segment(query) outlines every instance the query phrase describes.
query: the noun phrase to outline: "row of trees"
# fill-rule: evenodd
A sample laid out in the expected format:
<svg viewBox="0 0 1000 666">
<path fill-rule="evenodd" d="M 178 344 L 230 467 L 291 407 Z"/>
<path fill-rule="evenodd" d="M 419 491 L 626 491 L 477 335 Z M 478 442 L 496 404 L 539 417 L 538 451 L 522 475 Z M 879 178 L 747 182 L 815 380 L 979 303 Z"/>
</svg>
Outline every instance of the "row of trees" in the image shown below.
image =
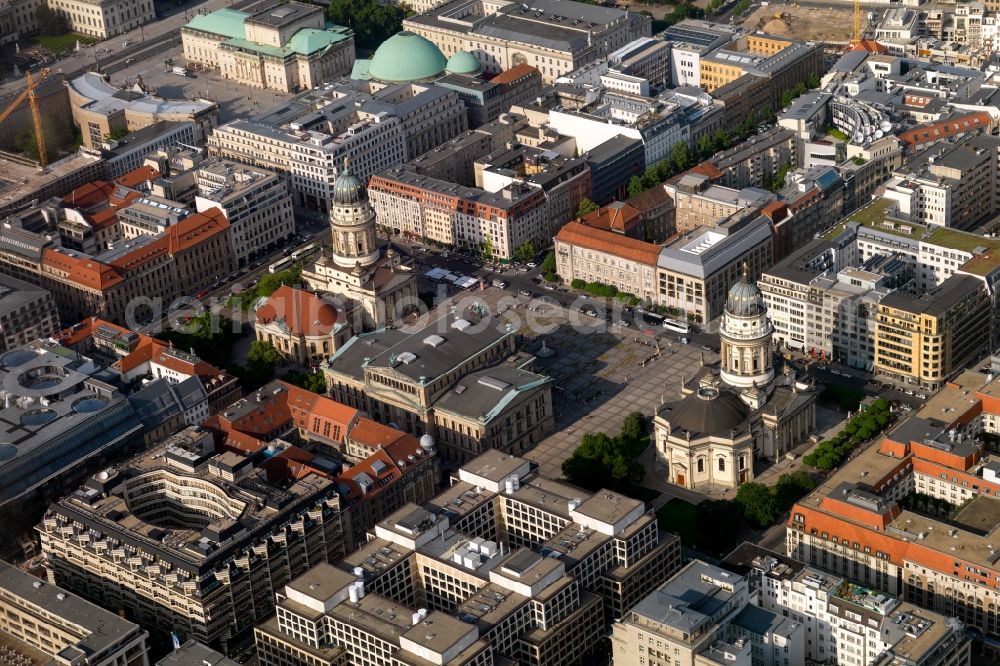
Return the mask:
<svg viewBox="0 0 1000 666">
<path fill-rule="evenodd" d="M 619 291 L 615 286 L 599 282 L 587 282 L 581 279 L 574 279 L 571 283 L 572 288 L 595 296 L 607 298 L 614 298 L 632 306 L 639 304 L 639 300 L 634 294 Z"/>
<path fill-rule="evenodd" d="M 231 307 L 248 310 L 261 298 L 269 297 L 283 285 L 295 286 L 301 282 L 301 263 L 297 263 L 289 269 L 272 274 L 270 273 L 264 274 L 256 284 L 240 293 L 233 296 L 230 303 Z"/>
<path fill-rule="evenodd" d="M 606 488 L 626 493 L 643 479 L 646 469 L 634 460 L 649 445 L 649 436 L 646 430 L 646 418 L 642 413 L 634 412 L 627 416 L 618 435 L 611 438 L 603 432 L 585 434 L 572 455 L 562 463 L 562 473 L 572 483 L 590 491 L 595 491 Z"/>
<path fill-rule="evenodd" d="M 307 390 L 321 395 L 325 395 L 327 391 L 325 378 L 322 372 L 309 373 L 300 371 L 296 372 L 291 372 L 283 376 L 282 380 L 289 383 Z"/>
<path fill-rule="evenodd" d="M 331 0 L 326 13 L 328 19 L 336 24 L 349 27 L 353 30 L 356 44 L 364 49 L 374 50 L 384 41 L 402 29 L 402 20 L 413 13 L 405 3 L 383 3 L 378 0 Z"/>
<path fill-rule="evenodd" d="M 829 471 L 836 467 L 859 445 L 871 439 L 884 430 L 892 420 L 891 405 L 886 399 L 879 398 L 849 420 L 842 430 L 832 438 L 821 442 L 813 452 L 804 457 L 803 462 L 823 471 Z"/>
<path fill-rule="evenodd" d="M 790 474 L 782 474 L 774 486 L 753 482 L 744 483 L 739 486 L 735 500 L 744 519 L 753 526 L 760 528 L 766 528 L 776 523 L 796 502 L 814 489 L 816 484 L 812 477 L 805 471 L 798 471 Z"/>
<path fill-rule="evenodd" d="M 805 82 L 800 82 L 783 93 L 780 99 L 780 104 L 781 108 L 786 108 L 799 96 L 809 90 L 818 88 L 820 84 L 820 78 L 817 72 L 812 72 Z"/>
<path fill-rule="evenodd" d="M 647 167 L 641 175 L 633 176 L 628 185 L 627 189 L 629 197 L 635 196 L 663 182 L 674 175 L 688 169 L 696 164 L 701 160 L 710 157 L 720 150 L 724 150 L 730 146 L 731 139 L 727 131 L 719 128 L 714 134 L 701 136 L 696 150 L 692 150 L 686 142 L 679 142 L 673 145 L 670 157 L 659 161 Z"/>
</svg>

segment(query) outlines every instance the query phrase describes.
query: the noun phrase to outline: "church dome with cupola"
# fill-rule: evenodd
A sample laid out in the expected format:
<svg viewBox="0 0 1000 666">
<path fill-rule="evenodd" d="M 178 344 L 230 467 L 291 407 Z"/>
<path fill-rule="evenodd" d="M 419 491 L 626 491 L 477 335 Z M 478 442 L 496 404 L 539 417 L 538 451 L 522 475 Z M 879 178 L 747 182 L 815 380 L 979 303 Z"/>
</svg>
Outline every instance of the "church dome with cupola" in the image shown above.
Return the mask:
<svg viewBox="0 0 1000 666">
<path fill-rule="evenodd" d="M 367 194 L 365 186 L 359 178 L 354 174 L 346 164 L 334 182 L 332 199 L 335 204 L 348 206 L 362 203 L 367 201 Z"/>
</svg>

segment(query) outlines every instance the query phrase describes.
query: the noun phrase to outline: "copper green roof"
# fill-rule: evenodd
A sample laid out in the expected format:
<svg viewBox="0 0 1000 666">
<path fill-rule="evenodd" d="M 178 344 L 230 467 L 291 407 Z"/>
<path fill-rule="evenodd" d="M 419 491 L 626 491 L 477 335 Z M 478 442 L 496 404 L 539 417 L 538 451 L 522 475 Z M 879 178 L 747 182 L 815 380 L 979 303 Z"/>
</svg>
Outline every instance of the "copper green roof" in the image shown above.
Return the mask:
<svg viewBox="0 0 1000 666">
<path fill-rule="evenodd" d="M 473 54 L 467 51 L 458 51 L 448 59 L 446 68 L 447 72 L 455 74 L 464 74 L 477 75 L 481 73 L 482 69 L 480 64 Z"/>
<path fill-rule="evenodd" d="M 889 198 L 881 198 L 871 202 L 848 216 L 825 234 L 826 240 L 832 240 L 843 231 L 849 222 L 855 222 L 867 228 L 915 240 L 919 240 L 927 229 L 924 225 L 892 219 L 888 211 L 897 203 Z"/>
<path fill-rule="evenodd" d="M 184 27 L 229 38 L 241 38 L 245 37 L 244 21 L 251 15 L 240 11 L 228 8 L 223 8 L 205 15 L 200 15 L 195 17 Z"/>
<path fill-rule="evenodd" d="M 391 37 L 380 45 L 371 59 L 369 70 L 370 78 L 386 82 L 406 82 L 432 79 L 442 74 L 447 66 L 447 59 L 434 44 L 425 38 L 409 31 L 402 31 Z"/>
</svg>

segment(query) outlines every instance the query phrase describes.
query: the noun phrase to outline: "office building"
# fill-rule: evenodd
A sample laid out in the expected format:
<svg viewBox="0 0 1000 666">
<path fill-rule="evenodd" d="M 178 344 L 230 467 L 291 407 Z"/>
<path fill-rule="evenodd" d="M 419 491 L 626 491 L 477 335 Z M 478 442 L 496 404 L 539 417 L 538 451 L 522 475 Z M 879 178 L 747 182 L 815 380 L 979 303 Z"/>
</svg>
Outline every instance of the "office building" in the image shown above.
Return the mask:
<svg viewBox="0 0 1000 666">
<path fill-rule="evenodd" d="M 48 8 L 64 19 L 69 31 L 91 36 L 101 41 L 127 33 L 155 20 L 156 16 L 152 0 L 45 0 Z"/>
<path fill-rule="evenodd" d="M 582 154 L 591 172 L 592 187 L 591 200 L 599 204 L 607 204 L 614 200 L 621 200 L 627 196 L 627 186 L 632 177 L 641 174 L 645 167 L 645 157 L 642 141 L 621 135 L 616 135 Z"/>
<path fill-rule="evenodd" d="M 466 105 L 469 127 L 474 129 L 493 121 L 512 107 L 538 96 L 541 90 L 541 75 L 537 69 L 527 64 L 521 64 L 501 72 L 486 82 L 481 77 L 470 74 L 456 74 L 450 73 L 434 81 L 436 85 L 455 91 Z M 453 66 L 450 60 L 448 68 Z M 474 57 L 468 54 L 474 62 Z"/>
<path fill-rule="evenodd" d="M 429 40 L 448 58 L 460 51 L 467 51 L 475 56 L 484 72 L 497 73 L 521 64 L 527 64 L 539 70 L 544 83 L 552 83 L 560 76 L 585 64 L 604 57 L 640 37 L 649 37 L 651 33 L 651 19 L 644 15 L 612 8 L 551 0 L 531 0 L 525 3 L 502 1 L 486 3 L 481 0 L 453 0 L 429 8 L 424 12 L 404 19 L 403 28 Z"/>
<path fill-rule="evenodd" d="M 776 664 L 786 666 L 804 663 L 806 637 L 803 624 L 751 604 L 747 578 L 695 559 L 639 602 L 612 629 L 612 654 L 614 663 L 631 666 L 687 666 L 719 664 Z"/>
<path fill-rule="evenodd" d="M 455 91 L 428 84 L 397 83 L 392 85 L 363 81 L 341 82 L 324 85 L 296 96 L 269 114 L 250 120 L 237 120 L 216 128 L 207 142 L 211 154 L 275 171 L 289 178 L 296 204 L 324 212 L 334 193 L 334 185 L 347 157 L 354 173 L 365 183 L 375 173 L 418 156 L 459 135 L 468 128 L 465 106 Z"/>
<path fill-rule="evenodd" d="M 59 319 L 54 300 L 50 293 L 31 284 L 0 274 L 0 353 L 27 344 L 36 339 L 49 337 L 59 329 Z"/>
<path fill-rule="evenodd" d="M 738 280 L 744 264 L 748 265 L 750 278 L 756 279 L 765 268 L 773 264 L 773 245 L 771 225 L 767 217 L 761 217 L 729 226 L 701 227 L 682 236 L 662 249 L 658 261 L 657 273 L 658 289 L 657 303 L 676 313 L 696 322 L 709 322 L 722 314 L 729 290 Z"/>
<path fill-rule="evenodd" d="M 546 246 L 552 235 L 552 226 L 547 216 L 548 204 L 545 189 L 515 179 L 493 192 L 477 187 L 469 187 L 423 175 L 404 165 L 381 171 L 372 178 L 368 186 L 372 202 L 381 223 L 414 237 L 424 238 L 471 251 L 481 251 L 486 247 L 494 260 L 509 261 L 515 257 L 517 249 L 526 243 L 531 243 L 536 249 Z"/>
<path fill-rule="evenodd" d="M 351 29 L 326 23 L 323 9 L 313 5 L 295 2 L 287 2 L 264 7 L 263 3 L 252 14 L 227 7 L 196 16 L 181 29 L 184 57 L 188 65 L 212 69 L 218 68 L 223 78 L 251 87 L 290 92 L 313 89 L 323 83 L 348 75 L 355 60 L 354 38 Z"/>
<path fill-rule="evenodd" d="M 644 302 L 654 302 L 657 294 L 656 264 L 662 248 L 655 244 L 625 236 L 614 231 L 593 226 L 589 221 L 583 220 L 564 225 L 555 236 L 554 243 L 557 273 L 566 284 L 578 280 L 615 286 L 620 292 L 630 294 Z"/>
<path fill-rule="evenodd" d="M 248 166 L 229 160 L 216 158 L 200 163 L 195 176 L 198 192 L 194 201 L 196 211 L 205 213 L 213 209 L 220 210 L 229 223 L 234 254 L 238 266 L 242 267 L 288 242 L 294 234 L 295 230 L 291 196 L 284 178 L 267 170 Z"/>
<path fill-rule="evenodd" d="M 277 617 L 255 628 L 258 650 L 262 664 L 312 663 L 383 664 L 397 663 L 502 664 L 572 664 L 595 651 L 606 626 L 679 568 L 679 539 L 659 530 L 643 503 L 606 490 L 593 494 L 538 476 L 529 461 L 491 450 L 461 467 L 447 490 L 422 506 L 409 505 L 375 525 L 370 541 L 335 567 L 323 564 L 287 586 L 279 597 Z"/>
<path fill-rule="evenodd" d="M 237 662 L 197 641 L 189 640 L 157 662 L 155 666 L 236 666 Z"/>
<path fill-rule="evenodd" d="M 995 584 L 998 572 L 995 539 L 998 484 L 997 465 L 989 459 L 998 425 L 997 385 L 989 376 L 971 370 L 957 375 L 894 428 L 847 463 L 793 507 L 787 524 L 786 545 L 789 556 L 902 601 L 951 617 L 957 616 L 977 640 L 996 635 L 1000 628 L 997 618 Z"/>
<path fill-rule="evenodd" d="M 44 664 L 71 664 L 83 666 L 148 666 L 147 643 L 148 633 L 139 626 L 10 564 L 0 561 L 0 628 L 5 662 L 27 666 L 40 666 Z"/>
<path fill-rule="evenodd" d="M 129 133 L 117 139 L 108 139 L 97 149 L 90 151 L 100 155 L 104 160 L 106 178 L 116 179 L 138 168 L 144 163 L 146 156 L 159 150 L 179 145 L 195 145 L 202 126 L 190 121 L 172 121 L 160 120 Z M 85 147 L 81 152 L 89 152 Z"/>
<path fill-rule="evenodd" d="M 335 353 L 323 367 L 331 397 L 363 411 L 384 423 L 394 423 L 411 435 L 432 434 L 445 460 L 462 464 L 490 447 L 516 455 L 526 452 L 554 429 L 550 378 L 531 371 L 532 358 L 515 355 L 515 334 L 509 329 L 491 324 L 475 312 L 445 312 L 439 308 L 419 331 L 384 329 L 357 335 Z"/>
<path fill-rule="evenodd" d="M 109 135 L 139 130 L 162 121 L 195 123 L 194 144 L 201 145 L 218 121 L 218 104 L 206 99 L 182 100 L 166 99 L 147 93 L 141 79 L 131 88 L 119 88 L 113 85 L 103 76 L 95 72 L 86 72 L 66 82 L 74 123 L 81 131 L 84 147 L 98 150 L 109 141 Z"/>
<path fill-rule="evenodd" d="M 709 177 L 692 170 L 670 180 L 662 186 L 674 202 L 676 231 L 680 233 L 685 233 L 701 227 L 712 227 L 730 220 L 736 220 L 757 217 L 762 208 L 776 199 L 773 193 L 757 188 L 745 188 L 740 190 L 712 184 Z"/>
<path fill-rule="evenodd" d="M 146 626 L 227 650 L 227 641 L 272 614 L 276 590 L 317 564 L 341 559 L 374 523 L 409 501 L 426 501 L 434 489 L 433 441 L 422 442 L 362 418 L 355 410 L 293 386 L 274 381 L 198 426 L 191 426 L 168 437 L 140 455 L 109 467 L 51 507 L 37 528 L 51 579 L 84 593 L 108 607 L 118 608 Z M 359 463 L 345 469 L 339 451 L 348 437 L 364 442 L 373 452 Z"/>
</svg>

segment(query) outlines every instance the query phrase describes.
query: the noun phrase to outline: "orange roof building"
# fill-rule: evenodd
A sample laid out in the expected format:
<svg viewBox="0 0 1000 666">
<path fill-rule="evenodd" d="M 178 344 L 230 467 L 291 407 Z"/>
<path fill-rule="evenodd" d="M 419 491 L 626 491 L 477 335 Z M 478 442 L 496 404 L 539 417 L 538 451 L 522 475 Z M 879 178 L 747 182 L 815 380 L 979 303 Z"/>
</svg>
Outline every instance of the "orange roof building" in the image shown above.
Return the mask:
<svg viewBox="0 0 1000 666">
<path fill-rule="evenodd" d="M 281 355 L 302 365 L 317 366 L 332 354 L 350 337 L 352 329 L 346 322 L 346 314 L 331 302 L 311 292 L 283 285 L 257 307 L 254 317 L 254 328 L 257 339 L 270 342 Z"/>
<path fill-rule="evenodd" d="M 971 132 L 978 132 L 984 130 L 991 131 L 997 125 L 991 115 L 985 112 L 975 112 L 969 114 L 940 121 L 920 126 L 898 133 L 897 137 L 912 149 L 918 149 L 926 145 L 940 140 L 957 138 Z"/>
<path fill-rule="evenodd" d="M 979 635 L 998 635 L 997 616 L 982 609 L 997 609 L 1000 584 L 1000 464 L 991 460 L 979 433 L 997 434 L 1000 411 L 1000 383 L 981 373 L 968 370 L 946 384 L 921 407 L 829 477 L 820 487 L 793 507 L 786 529 L 787 554 L 937 612 L 957 617 Z M 926 496 L 935 498 L 933 505 L 927 503 Z"/>
<path fill-rule="evenodd" d="M 640 299 L 654 300 L 656 296 L 656 268 L 661 246 L 634 239 L 607 229 L 595 228 L 579 222 L 571 222 L 560 228 L 554 239 L 557 273 L 566 282 L 577 280 L 613 285 L 621 292 L 632 294 Z M 603 219 L 609 224 L 625 224 L 622 217 L 610 216 Z"/>
</svg>

